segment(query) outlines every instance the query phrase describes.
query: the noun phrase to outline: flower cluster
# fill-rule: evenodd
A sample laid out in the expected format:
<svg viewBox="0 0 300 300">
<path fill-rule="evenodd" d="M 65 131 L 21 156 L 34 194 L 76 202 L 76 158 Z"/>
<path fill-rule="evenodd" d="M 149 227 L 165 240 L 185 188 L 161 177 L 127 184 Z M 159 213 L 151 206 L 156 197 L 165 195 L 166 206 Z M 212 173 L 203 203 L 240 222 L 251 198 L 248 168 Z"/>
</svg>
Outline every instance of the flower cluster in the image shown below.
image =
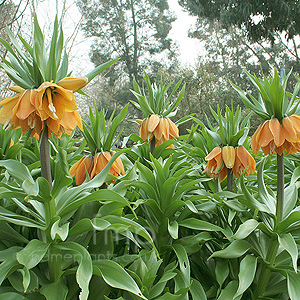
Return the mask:
<svg viewBox="0 0 300 300">
<path fill-rule="evenodd" d="M 228 174 L 228 170 L 232 170 L 233 174 L 238 178 L 245 172 L 246 175 L 254 174 L 256 166 L 255 160 L 246 149 L 244 146 L 238 146 L 236 149 L 232 146 L 224 146 L 223 148 L 219 147 L 215 147 L 205 158 L 206 161 L 208 161 L 206 168 L 203 172 L 204 174 L 207 170 L 209 172 L 209 176 L 213 178 L 218 178 L 221 183 L 224 179 L 225 180 Z"/>
<path fill-rule="evenodd" d="M 116 153 L 113 151 L 110 152 L 106 151 L 100 153 L 96 153 L 94 157 L 90 155 L 88 156 L 83 156 L 79 161 L 72 165 L 69 171 L 70 174 L 73 178 L 75 175 L 75 181 L 77 185 L 81 184 L 85 181 L 87 173 L 91 179 L 101 172 L 108 163 L 112 157 Z M 111 167 L 109 173 L 110 174 L 116 177 L 120 175 L 125 175 L 124 166 L 119 156 L 114 162 Z"/>
<path fill-rule="evenodd" d="M 179 131 L 177 127 L 174 122 L 173 122 L 168 118 L 161 118 L 157 115 L 156 114 L 152 114 L 149 118 L 146 118 L 142 120 L 136 120 L 141 124 L 140 131 L 140 137 L 145 141 L 151 142 L 151 141 L 154 137 L 155 141 L 155 146 L 157 146 L 163 143 L 168 140 L 178 138 L 179 136 Z"/>
<path fill-rule="evenodd" d="M 30 128 L 32 131 L 31 136 L 38 137 L 44 127 L 44 121 L 47 124 L 49 136 L 52 131 L 56 137 L 60 137 L 64 133 L 71 134 L 77 125 L 82 131 L 82 124 L 80 115 L 76 111 L 77 107 L 74 92 L 85 86 L 88 82 L 88 77 L 82 77 L 74 78 L 66 77 L 56 83 L 50 82 L 43 82 L 37 89 L 24 89 L 19 86 L 10 88 L 18 94 L 4 99 L 0 102 L 1 109 L 0 112 L 0 124 L 10 124 L 11 129 L 21 128 L 23 133 L 27 132 Z"/>
<path fill-rule="evenodd" d="M 286 150 L 287 155 L 293 153 L 300 151 L 300 117 L 294 114 L 293 115 L 283 118 L 281 124 L 277 118 L 272 118 L 271 120 L 267 120 L 262 124 L 260 124 L 253 136 L 251 140 L 251 144 L 254 154 L 258 153 L 260 147 L 261 147 L 265 155 L 271 155 L 275 152 L 281 156 Z"/>
</svg>

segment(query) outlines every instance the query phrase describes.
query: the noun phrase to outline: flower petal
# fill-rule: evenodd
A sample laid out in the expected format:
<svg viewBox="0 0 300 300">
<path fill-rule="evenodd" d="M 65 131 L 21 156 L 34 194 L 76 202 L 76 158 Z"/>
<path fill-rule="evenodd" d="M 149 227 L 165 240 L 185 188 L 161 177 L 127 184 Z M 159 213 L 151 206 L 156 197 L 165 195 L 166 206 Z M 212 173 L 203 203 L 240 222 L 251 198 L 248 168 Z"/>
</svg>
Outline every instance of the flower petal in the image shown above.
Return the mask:
<svg viewBox="0 0 300 300">
<path fill-rule="evenodd" d="M 153 132 L 158 125 L 160 121 L 160 117 L 154 114 L 152 114 L 148 119 L 148 124 L 147 122 L 148 126 L 147 129 L 149 132 Z"/>
<path fill-rule="evenodd" d="M 285 117 L 287 118 L 283 118 L 282 122 L 284 135 L 285 135 L 285 139 L 290 142 L 298 142 L 299 140 L 297 136 L 297 134 L 295 128 L 294 128 L 292 120 L 291 121 L 289 117 Z"/>
<path fill-rule="evenodd" d="M 284 142 L 285 141 L 285 137 L 282 126 L 277 118 L 274 118 L 270 120 L 269 124 L 269 128 L 274 138 L 274 142 L 277 147 L 281 146 Z"/>
<path fill-rule="evenodd" d="M 71 90 L 74 92 L 75 92 L 83 88 L 88 82 L 88 78 L 86 77 L 66 77 L 57 82 L 57 86 L 58 85 L 64 88 L 64 89 Z"/>
</svg>

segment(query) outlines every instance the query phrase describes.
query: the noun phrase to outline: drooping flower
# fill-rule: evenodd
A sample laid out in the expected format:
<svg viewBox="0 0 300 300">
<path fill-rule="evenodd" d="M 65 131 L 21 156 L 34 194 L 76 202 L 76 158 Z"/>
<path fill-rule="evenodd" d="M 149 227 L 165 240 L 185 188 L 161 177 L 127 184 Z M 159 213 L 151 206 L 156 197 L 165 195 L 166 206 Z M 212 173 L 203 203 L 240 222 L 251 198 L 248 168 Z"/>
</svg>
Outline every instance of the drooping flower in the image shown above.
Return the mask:
<svg viewBox="0 0 300 300">
<path fill-rule="evenodd" d="M 73 91 L 66 89 L 58 84 L 51 82 L 44 82 L 36 89 L 23 90 L 19 87 L 12 87 L 13 90 L 21 92 L 12 97 L 8 97 L 0 102 L 1 109 L 0 112 L 0 123 L 4 124 L 7 122 L 11 123 L 12 129 L 21 127 L 23 133 L 27 132 L 30 128 L 32 131 L 31 136 L 39 135 L 44 126 L 44 122 L 47 121 L 49 135 L 53 132 L 56 137 L 60 137 L 62 133 L 72 134 L 71 133 L 77 125 L 83 131 L 82 124 L 80 115 L 76 111 L 77 107 Z M 60 82 L 61 85 L 65 85 L 76 90 L 77 90 L 86 84 L 86 77 L 82 77 L 84 78 L 77 81 L 76 78 L 69 78 L 65 82 L 63 78 Z"/>
<path fill-rule="evenodd" d="M 281 156 L 285 150 L 287 154 L 295 153 L 300 150 L 300 117 L 296 115 L 292 115 L 282 119 L 282 124 L 280 124 L 279 119 L 275 118 L 266 121 L 258 127 L 251 140 L 251 144 L 254 154 L 258 154 L 259 148 L 261 148 L 265 155 L 271 155 L 275 152 Z"/>
<path fill-rule="evenodd" d="M 23 90 L 23 91 L 19 93 L 12 97 L 8 97 L 4 99 L 0 102 L 0 106 L 3 106 L 0 110 L 0 124 L 4 124 L 9 123 L 12 129 L 21 128 L 23 133 L 27 132 L 30 128 L 32 131 L 31 136 L 39 135 L 43 127 L 43 123 L 37 113 L 35 108 L 33 104 L 34 103 L 37 92 L 35 89 L 31 90 Z"/>
<path fill-rule="evenodd" d="M 104 151 L 106 152 L 96 153 L 96 154 L 94 158 L 94 165 L 91 174 L 91 178 L 92 178 L 100 173 L 105 167 L 109 162 L 115 152 L 111 151 L 112 152 Z M 125 172 L 123 164 L 119 156 L 113 163 L 109 171 L 109 174 L 116 176 L 125 175 Z"/>
<path fill-rule="evenodd" d="M 78 161 L 74 164 L 73 164 L 69 170 L 70 175 L 75 178 L 76 186 L 81 184 L 85 181 L 87 173 L 90 179 L 94 178 L 97 175 L 102 171 L 109 162 L 112 157 L 115 153 L 114 151 L 109 152 L 105 151 L 105 152 L 96 153 L 94 157 L 90 155 L 84 156 Z M 120 157 L 118 157 L 113 163 L 108 173 L 116 177 L 118 176 L 125 175 L 124 166 Z"/>
<path fill-rule="evenodd" d="M 219 147 L 215 147 L 205 158 L 206 161 L 208 161 L 206 168 L 202 173 L 209 172 L 209 176 L 213 178 L 218 178 L 220 182 L 226 179 L 228 174 L 228 170 L 231 170 L 238 179 L 245 170 L 245 175 L 254 174 L 256 166 L 255 160 L 246 149 L 243 145 L 236 148 L 232 146 L 224 146 L 223 148 Z"/>
<path fill-rule="evenodd" d="M 87 173 L 91 179 L 91 174 L 94 163 L 93 157 L 91 156 L 83 156 L 81 159 L 74 164 L 73 164 L 69 170 L 70 175 L 73 177 L 75 176 L 75 179 L 76 185 L 80 185 L 81 184 L 85 181 L 87 175 Z"/>
<path fill-rule="evenodd" d="M 236 151 L 236 155 L 234 165 L 232 169 L 232 170 L 234 174 L 237 178 L 240 177 L 244 171 L 246 175 L 255 174 L 256 164 L 255 160 L 252 156 L 247 150 L 244 146 L 240 146 L 235 149 Z"/>
<path fill-rule="evenodd" d="M 154 138 L 155 140 L 155 146 L 159 145 L 164 142 L 168 140 L 178 138 L 179 136 L 179 131 L 177 125 L 168 118 L 161 118 L 157 115 L 153 114 L 148 118 L 146 118 L 142 120 L 136 120 L 141 124 L 140 131 L 140 137 L 145 141 L 152 142 L 150 141 Z"/>
<path fill-rule="evenodd" d="M 207 171 L 209 172 L 209 176 L 213 178 L 219 178 L 220 183 L 221 182 L 227 177 L 227 169 L 224 163 L 223 164 L 222 153 L 222 149 L 219 147 L 215 147 L 205 158 L 206 161 L 208 161 L 206 168 L 202 173 L 202 174 L 206 172 Z"/>
</svg>

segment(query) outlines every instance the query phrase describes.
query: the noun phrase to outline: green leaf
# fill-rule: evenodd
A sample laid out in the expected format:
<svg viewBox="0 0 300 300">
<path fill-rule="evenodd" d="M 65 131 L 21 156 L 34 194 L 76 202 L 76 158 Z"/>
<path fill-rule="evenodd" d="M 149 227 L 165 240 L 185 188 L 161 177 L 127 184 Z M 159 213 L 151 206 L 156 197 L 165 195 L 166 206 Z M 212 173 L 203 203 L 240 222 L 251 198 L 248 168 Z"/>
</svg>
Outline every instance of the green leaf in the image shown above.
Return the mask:
<svg viewBox="0 0 300 300">
<path fill-rule="evenodd" d="M 258 176 L 257 174 L 258 182 L 258 194 L 262 202 L 263 203 L 269 208 L 273 215 L 274 214 L 275 216 L 276 210 L 276 200 L 269 194 L 265 185 L 263 176 L 263 172 L 265 161 L 265 159 L 263 159 L 258 169 Z"/>
<path fill-rule="evenodd" d="M 246 255 L 244 259 L 241 261 L 240 265 L 240 269 L 238 277 L 239 279 L 239 284 L 238 289 L 235 294 L 233 299 L 235 299 L 239 296 L 243 294 L 253 281 L 255 275 L 257 264 L 257 259 L 255 256 L 251 255 Z"/>
<path fill-rule="evenodd" d="M 8 259 L 10 260 L 6 260 L 0 264 L 0 284 L 1 286 L 4 280 L 5 280 L 8 275 L 16 270 L 20 267 L 20 264 L 14 259 Z"/>
<path fill-rule="evenodd" d="M 223 261 L 217 261 L 215 271 L 216 278 L 218 283 L 221 288 L 222 286 L 229 274 L 229 270 L 228 263 Z"/>
<path fill-rule="evenodd" d="M 254 219 L 250 219 L 248 220 L 242 224 L 240 226 L 237 231 L 232 237 L 233 239 L 237 239 L 241 240 L 247 237 L 258 227 L 259 223 L 259 222 Z"/>
<path fill-rule="evenodd" d="M 299 299 L 300 291 L 300 273 L 296 273 L 292 271 L 286 271 L 287 275 L 287 281 L 288 293 L 291 300 L 297 300 Z"/>
<path fill-rule="evenodd" d="M 106 69 L 118 61 L 120 58 L 116 59 L 115 59 L 102 64 L 98 66 L 92 71 L 84 76 L 88 78 L 88 82 L 90 82 L 93 78 Z"/>
<path fill-rule="evenodd" d="M 27 244 L 25 248 L 18 252 L 16 256 L 19 263 L 27 267 L 27 269 L 31 269 L 33 268 L 43 259 L 47 252 L 49 247 L 49 244 L 47 244 L 39 240 L 33 239 L 35 240 L 32 240 Z"/>
<path fill-rule="evenodd" d="M 58 220 L 54 222 L 51 228 L 50 234 L 52 239 L 54 240 L 57 238 L 58 238 L 62 241 L 64 241 L 67 239 L 69 231 L 69 223 L 66 223 L 61 226 L 59 226 L 60 220 L 59 218 Z"/>
<path fill-rule="evenodd" d="M 207 298 L 204 290 L 200 282 L 194 279 L 193 278 L 192 283 L 190 288 L 190 292 L 192 296 L 192 300 L 207 300 Z"/>
<path fill-rule="evenodd" d="M 284 194 L 283 213 L 283 218 L 289 214 L 294 208 L 296 204 L 298 197 L 298 188 L 300 183 L 298 181 L 297 183 L 288 185 L 284 190 Z"/>
<path fill-rule="evenodd" d="M 57 282 L 49 284 L 46 284 L 41 287 L 40 293 L 45 296 L 47 300 L 65 300 L 67 296 L 69 290 L 68 290 L 67 286 L 60 281 L 57 281 Z"/>
<path fill-rule="evenodd" d="M 170 247 L 173 249 L 178 259 L 179 263 L 180 270 L 183 277 L 184 283 L 187 288 L 188 285 L 189 287 L 191 283 L 190 280 L 190 265 L 186 250 L 185 249 L 182 245 L 178 244 L 174 244 L 174 245 Z"/>
<path fill-rule="evenodd" d="M 178 222 L 176 221 L 174 221 L 170 223 L 168 219 L 168 230 L 170 234 L 173 239 L 178 239 Z"/>
<path fill-rule="evenodd" d="M 72 184 L 73 180 L 69 173 L 69 169 L 67 161 L 67 152 L 61 147 L 57 147 L 58 153 L 55 160 L 55 167 L 53 185 L 51 193 L 55 199 L 62 189 L 64 187 L 68 186 Z"/>
<path fill-rule="evenodd" d="M 287 251 L 290 255 L 292 259 L 294 269 L 297 274 L 297 268 L 298 252 L 298 248 L 296 243 L 291 233 L 287 233 L 289 234 L 283 234 L 282 236 L 278 236 L 278 240 L 281 247 Z"/>
<path fill-rule="evenodd" d="M 213 231 L 220 231 L 224 230 L 220 227 L 216 225 L 212 224 L 208 222 L 193 218 L 189 218 L 181 221 L 179 221 L 179 225 L 184 227 L 196 230 Z"/>
<path fill-rule="evenodd" d="M 244 240 L 234 240 L 229 246 L 222 250 L 216 251 L 211 255 L 209 259 L 213 257 L 230 258 L 237 258 L 243 255 L 249 250 L 251 249 L 251 247 L 249 243 Z"/>
<path fill-rule="evenodd" d="M 124 119 L 126 115 L 129 104 L 129 102 L 121 111 L 112 121 L 107 138 L 106 139 L 103 150 L 108 151 L 110 151 L 113 145 L 112 144 L 116 132 L 121 123 Z"/>
<path fill-rule="evenodd" d="M 81 294 L 80 292 L 79 299 L 82 300 L 86 300 L 88 299 L 89 289 L 89 284 L 92 277 L 93 270 L 91 257 L 88 251 L 82 246 L 74 242 L 64 242 L 63 244 L 53 245 L 59 249 L 69 251 L 75 253 L 74 257 L 79 264 L 77 270 L 76 275 L 76 279 L 78 284 L 81 289 Z"/>
<path fill-rule="evenodd" d="M 280 232 L 283 232 L 288 229 L 288 227 L 300 221 L 300 211 L 296 210 L 292 212 L 284 219 L 284 220 L 279 223 L 277 227 Z"/>
<path fill-rule="evenodd" d="M 85 232 L 91 231 L 93 230 L 102 231 L 108 228 L 111 224 L 111 223 L 107 221 L 100 218 L 95 218 L 91 220 L 92 219 L 84 218 L 86 219 L 82 219 L 79 221 L 70 229 L 69 236 L 74 236 L 79 235 Z"/>
<path fill-rule="evenodd" d="M 94 269 L 94 274 L 101 276 L 107 284 L 115 288 L 124 290 L 134 294 L 138 296 L 143 299 L 148 300 L 144 296 L 136 283 L 133 279 L 120 265 L 113 261 L 109 260 L 100 260 L 93 263 Z"/>
<path fill-rule="evenodd" d="M 18 161 L 9 159 L 10 160 L 6 160 L 0 161 L 0 166 L 1 166 L 7 169 L 7 170 L 11 175 L 14 178 L 20 183 L 21 183 L 26 180 L 27 180 L 32 184 L 34 184 L 34 181 L 27 167 L 23 164 Z"/>
<path fill-rule="evenodd" d="M 17 225 L 28 227 L 32 227 L 37 228 L 43 230 L 45 230 L 45 224 L 42 223 L 34 220 L 12 212 L 0 206 L 0 220 L 4 220 Z"/>
<path fill-rule="evenodd" d="M 238 285 L 237 281 L 234 280 L 234 281 L 229 282 L 227 286 L 222 290 L 220 296 L 216 299 L 219 300 L 232 300 L 237 289 Z M 234 299 L 237 300 L 241 299 L 241 295 Z"/>
<path fill-rule="evenodd" d="M 6 293 L 1 293 L 0 298 L 0 300 L 28 300 L 28 298 L 20 294 L 13 292 L 4 292 Z"/>
</svg>

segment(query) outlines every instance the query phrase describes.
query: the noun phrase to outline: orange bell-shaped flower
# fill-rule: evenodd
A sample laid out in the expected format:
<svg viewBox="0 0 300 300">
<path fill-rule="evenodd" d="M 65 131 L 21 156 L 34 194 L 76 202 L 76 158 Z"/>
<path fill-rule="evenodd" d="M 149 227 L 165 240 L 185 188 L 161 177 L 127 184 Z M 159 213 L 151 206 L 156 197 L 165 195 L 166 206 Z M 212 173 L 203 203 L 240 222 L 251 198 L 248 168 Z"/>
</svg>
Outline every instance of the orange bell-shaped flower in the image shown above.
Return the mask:
<svg viewBox="0 0 300 300">
<path fill-rule="evenodd" d="M 222 153 L 222 149 L 219 147 L 215 147 L 205 158 L 206 161 L 208 161 L 206 168 L 202 173 L 202 174 L 206 172 L 207 171 L 209 172 L 209 176 L 213 178 L 219 178 L 220 183 L 221 182 L 227 177 L 227 169 L 224 163 L 223 164 Z"/>
<path fill-rule="evenodd" d="M 296 115 L 293 115 L 282 119 L 282 124 L 280 124 L 279 120 L 275 118 L 266 121 L 258 127 L 251 140 L 251 144 L 254 154 L 258 154 L 259 148 L 261 148 L 265 155 L 271 155 L 275 152 L 281 156 L 286 150 L 287 155 L 291 153 L 295 153 L 300 150 L 300 117 Z"/>
<path fill-rule="evenodd" d="M 150 117 L 142 120 L 137 120 L 138 123 L 141 124 L 140 131 L 140 137 L 145 141 L 151 142 L 151 141 L 154 137 L 155 141 L 155 146 L 159 145 L 163 143 L 168 140 L 178 138 L 179 136 L 179 131 L 177 125 L 168 118 L 161 118 L 157 115 L 153 113 Z M 168 146 L 172 148 L 175 146 L 173 145 Z"/>
<path fill-rule="evenodd" d="M 97 175 L 103 170 L 110 160 L 111 159 L 115 152 L 113 151 L 109 152 L 105 151 L 107 152 L 96 153 L 96 154 L 94 158 L 94 165 L 91 174 L 91 178 L 92 178 Z M 125 175 L 125 171 L 124 168 L 122 161 L 120 157 L 118 157 L 113 163 L 109 171 L 109 174 L 116 176 Z"/>
<path fill-rule="evenodd" d="M 87 173 L 91 179 L 91 173 L 94 163 L 93 157 L 91 156 L 83 156 L 81 159 L 74 164 L 73 164 L 69 170 L 71 177 L 75 177 L 76 186 L 82 184 L 85 180 L 87 175 Z"/>
<path fill-rule="evenodd" d="M 254 174 L 255 172 L 256 167 L 256 163 L 254 159 L 244 146 L 240 146 L 236 148 L 236 156 L 234 165 L 232 170 L 233 170 L 234 175 L 238 178 L 245 171 L 246 176 L 247 175 Z"/>
</svg>

